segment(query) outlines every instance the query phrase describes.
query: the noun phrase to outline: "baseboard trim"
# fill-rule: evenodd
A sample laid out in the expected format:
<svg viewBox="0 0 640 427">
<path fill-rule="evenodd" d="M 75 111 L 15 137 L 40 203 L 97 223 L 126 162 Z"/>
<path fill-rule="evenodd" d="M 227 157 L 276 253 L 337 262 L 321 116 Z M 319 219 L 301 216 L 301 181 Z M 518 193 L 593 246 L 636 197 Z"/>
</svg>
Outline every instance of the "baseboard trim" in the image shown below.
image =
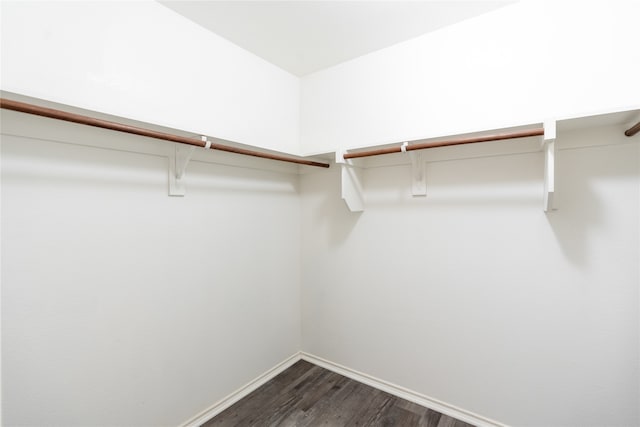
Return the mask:
<svg viewBox="0 0 640 427">
<path fill-rule="evenodd" d="M 322 358 L 305 352 L 299 352 L 294 354 L 235 391 L 204 410 L 181 425 L 181 427 L 199 427 L 279 374 L 300 360 L 304 360 L 357 381 L 393 395 L 426 407 L 465 422 L 481 427 L 508 427 L 504 424 L 499 422 L 463 409 L 431 397 L 416 392 Z"/>
<path fill-rule="evenodd" d="M 182 427 L 196 427 L 200 426 L 214 417 L 261 386 L 294 364 L 301 359 L 301 353 L 297 352 L 274 367 L 270 369 L 232 393 L 212 405 L 187 421 L 180 426 Z"/>
<path fill-rule="evenodd" d="M 304 352 L 300 352 L 301 359 L 342 375 L 375 388 L 401 398 L 429 408 L 462 421 L 481 427 L 506 427 L 505 424 L 457 407 L 447 403 L 377 378 L 372 376 L 346 367 L 311 354 Z"/>
</svg>

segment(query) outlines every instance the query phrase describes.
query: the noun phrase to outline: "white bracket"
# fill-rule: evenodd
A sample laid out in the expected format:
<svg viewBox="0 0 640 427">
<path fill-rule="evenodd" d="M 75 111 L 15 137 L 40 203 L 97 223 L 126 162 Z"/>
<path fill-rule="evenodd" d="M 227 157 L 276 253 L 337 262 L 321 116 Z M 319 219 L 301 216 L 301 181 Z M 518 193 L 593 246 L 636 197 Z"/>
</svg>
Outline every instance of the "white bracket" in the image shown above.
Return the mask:
<svg viewBox="0 0 640 427">
<path fill-rule="evenodd" d="M 408 142 L 404 142 L 401 147 L 401 151 L 409 155 L 411 163 L 411 171 L 412 193 L 414 197 L 427 195 L 426 176 L 426 163 L 423 157 L 423 152 L 407 151 Z"/>
<path fill-rule="evenodd" d="M 545 153 L 544 187 L 544 211 L 548 213 L 553 210 L 555 210 L 554 206 L 555 188 L 555 151 L 556 129 L 556 124 L 555 120 L 549 120 L 544 122 L 543 149 Z"/>
<path fill-rule="evenodd" d="M 195 146 L 189 146 L 181 144 L 176 144 L 169 157 L 169 196 L 184 196 L 186 192 L 185 177 L 186 168 L 195 150 Z M 202 140 L 206 142 L 210 145 L 206 138 L 203 135 Z"/>
<path fill-rule="evenodd" d="M 353 164 L 349 161 L 344 159 L 345 150 L 338 150 L 336 153 L 336 164 L 340 164 L 341 168 L 341 196 L 344 201 L 351 212 L 360 212 L 364 211 L 364 202 L 362 182 L 363 182 L 361 169 L 353 166 Z"/>
</svg>

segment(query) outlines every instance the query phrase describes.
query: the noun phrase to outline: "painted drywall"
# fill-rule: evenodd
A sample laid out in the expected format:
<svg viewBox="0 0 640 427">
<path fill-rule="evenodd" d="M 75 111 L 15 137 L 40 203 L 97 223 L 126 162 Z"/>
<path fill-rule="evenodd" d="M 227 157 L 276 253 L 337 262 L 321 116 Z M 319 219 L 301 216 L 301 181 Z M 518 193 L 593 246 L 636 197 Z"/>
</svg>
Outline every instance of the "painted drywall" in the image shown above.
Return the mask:
<svg viewBox="0 0 640 427">
<path fill-rule="evenodd" d="M 552 2 L 524 1 L 304 77 L 301 86 L 301 147 L 304 154 L 332 152 L 340 148 L 352 148 L 542 122 L 547 118 L 570 117 L 638 107 L 640 95 L 636 77 L 640 74 L 640 53 L 637 48 L 640 30 L 635 19 L 640 13 L 640 2 Z"/>
<path fill-rule="evenodd" d="M 197 153 L 187 168 L 187 196 L 167 197 L 167 153 L 172 144 L 2 111 L 2 390 L 3 425 L 44 425 L 77 426 L 108 425 L 166 426 L 182 423 L 298 351 L 300 338 L 300 229 L 297 167 L 274 171 L 262 168 L 269 161 L 254 159 L 245 167 L 225 166 L 222 153 Z"/>
<path fill-rule="evenodd" d="M 545 215 L 542 209 L 543 154 L 539 152 L 493 156 L 489 147 L 483 157 L 427 162 L 427 198 L 411 198 L 410 169 L 401 156 L 364 170 L 365 212 L 349 213 L 339 194 L 339 169 L 302 176 L 303 351 L 509 425 L 532 426 L 639 426 L 639 274 L 638 270 L 640 214 L 638 144 L 623 136 L 619 126 L 563 133 L 558 139 L 559 147 L 578 147 L 557 152 L 557 211 Z M 483 155 L 481 146 L 436 149 L 462 158 L 467 149 L 474 157 Z M 578 148 L 592 143 L 613 145 Z"/>
<path fill-rule="evenodd" d="M 2 1 L 1 6 L 1 86 L 2 90 L 86 109 L 280 151 L 294 153 L 298 151 L 299 82 L 298 78 L 219 37 L 154 1 L 92 2 L 27 2 Z"/>
</svg>

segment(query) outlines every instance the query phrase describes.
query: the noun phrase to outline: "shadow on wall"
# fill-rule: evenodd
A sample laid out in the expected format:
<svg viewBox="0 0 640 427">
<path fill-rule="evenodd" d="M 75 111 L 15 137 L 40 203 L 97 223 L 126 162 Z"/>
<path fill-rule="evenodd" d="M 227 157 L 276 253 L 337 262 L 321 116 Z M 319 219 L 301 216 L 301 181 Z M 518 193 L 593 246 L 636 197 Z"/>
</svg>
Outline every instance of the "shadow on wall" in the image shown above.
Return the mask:
<svg viewBox="0 0 640 427">
<path fill-rule="evenodd" d="M 431 162 L 427 157 L 426 172 L 427 196 L 411 196 L 411 172 L 408 165 L 398 165 L 368 169 L 365 174 L 368 208 L 383 209 L 395 209 L 400 205 L 431 210 L 463 209 L 469 207 L 474 209 L 479 208 L 495 209 L 504 206 L 541 207 L 541 183 L 543 166 L 541 154 L 537 152 L 519 154 L 474 157 Z"/>
<path fill-rule="evenodd" d="M 312 186 L 306 185 L 305 192 L 312 191 L 317 194 L 319 200 L 314 211 L 313 218 L 313 223 L 315 228 L 327 230 L 327 240 L 329 247 L 334 248 L 342 246 L 348 239 L 354 228 L 364 212 L 350 212 L 346 204 L 342 199 L 340 194 L 341 182 L 341 172 L 339 166 L 335 166 L 326 171 L 318 172 L 318 176 L 322 176 L 324 179 L 312 181 L 317 185 Z"/>
<path fill-rule="evenodd" d="M 583 181 L 580 187 L 557 184 L 557 193 L 560 200 L 555 203 L 557 209 L 547 213 L 546 218 L 566 259 L 576 266 L 585 267 L 588 263 L 589 235 L 604 223 L 602 203 L 590 187 L 588 182 Z M 571 188 L 571 195 L 562 190 Z M 576 197 L 585 203 L 576 204 Z M 586 210 L 580 206 L 589 206 Z"/>
<path fill-rule="evenodd" d="M 2 171 L 3 180 L 20 182 L 24 185 L 51 187 L 53 192 L 66 188 L 82 189 L 93 193 L 101 190 L 124 191 L 135 191 L 144 190 L 154 197 L 167 197 L 168 183 L 168 157 L 152 154 L 140 153 L 51 141 L 45 141 L 22 137 L 2 135 L 2 152 L 3 156 Z M 246 193 L 252 196 L 265 194 L 290 196 L 299 192 L 297 175 L 247 167 L 226 165 L 192 160 L 185 175 L 187 190 L 204 192 L 229 193 Z"/>
<path fill-rule="evenodd" d="M 613 218 L 622 215 L 637 215 L 638 203 L 638 147 L 634 144 L 624 143 L 619 145 L 597 146 L 560 150 L 557 155 L 556 210 L 545 214 L 542 210 L 542 187 L 543 158 L 541 152 L 427 163 L 427 197 L 412 197 L 410 193 L 410 170 L 408 165 L 397 165 L 365 169 L 366 215 L 386 215 L 383 220 L 396 222 L 400 228 L 407 226 L 407 221 L 462 221 L 479 225 L 495 226 L 493 222 L 484 220 L 488 216 L 507 216 L 506 220 L 521 227 L 539 227 L 541 234 L 524 234 L 536 240 L 547 237 L 556 240 L 558 248 L 570 264 L 585 268 L 593 256 L 593 239 L 603 232 L 619 232 Z M 346 241 L 364 213 L 350 213 L 339 195 L 340 178 L 337 169 L 331 175 L 331 192 L 322 192 L 323 202 L 314 221 L 327 229 L 331 245 L 339 245 Z M 553 235 L 545 232 L 545 223 Z M 630 224 L 638 219 L 630 218 Z"/>
<path fill-rule="evenodd" d="M 576 266 L 585 267 L 591 262 L 589 250 L 594 246 L 590 241 L 595 238 L 598 231 L 606 226 L 608 230 L 616 226 L 609 217 L 613 215 L 631 215 L 638 210 L 637 185 L 638 170 L 637 149 L 634 145 L 619 145 L 621 146 L 596 147 L 558 151 L 557 159 L 556 206 L 557 210 L 547 213 L 547 220 L 567 260 Z M 629 189 L 636 197 L 629 198 L 629 194 Z"/>
</svg>

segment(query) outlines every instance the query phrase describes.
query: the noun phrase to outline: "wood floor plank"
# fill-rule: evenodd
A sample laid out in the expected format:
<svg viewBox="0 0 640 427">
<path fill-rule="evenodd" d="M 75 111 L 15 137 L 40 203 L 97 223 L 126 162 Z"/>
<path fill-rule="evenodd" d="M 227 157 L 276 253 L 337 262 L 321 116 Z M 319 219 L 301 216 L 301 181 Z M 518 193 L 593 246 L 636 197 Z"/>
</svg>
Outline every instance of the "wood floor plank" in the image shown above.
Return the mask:
<svg viewBox="0 0 640 427">
<path fill-rule="evenodd" d="M 305 361 L 300 361 L 283 372 L 203 425 L 207 427 L 246 427 L 255 426 L 316 427 L 320 426 L 337 427 L 349 426 L 364 427 L 472 427 L 471 425 L 345 377 Z"/>
<path fill-rule="evenodd" d="M 282 395 L 287 389 L 295 386 L 314 365 L 305 361 L 300 361 L 295 364 L 223 412 L 203 425 L 210 427 L 226 427 L 246 425 L 251 425 L 251 419 L 269 409 L 272 405 L 275 398 Z"/>
<path fill-rule="evenodd" d="M 330 379 L 331 383 L 331 387 L 326 387 L 321 394 L 318 395 L 318 399 L 307 406 L 308 408 L 305 412 L 304 418 L 300 420 L 296 425 L 298 427 L 306 427 L 319 425 L 323 425 L 318 421 L 328 419 L 327 414 L 331 414 L 332 407 L 336 405 L 336 402 L 340 402 L 340 396 L 346 385 L 349 385 L 349 379 L 337 374 L 333 373 Z"/>
<path fill-rule="evenodd" d="M 397 405 L 395 400 L 392 405 L 389 405 L 388 409 L 381 413 L 380 416 L 373 423 L 369 424 L 372 427 L 401 426 L 417 426 L 420 419 L 418 415 L 410 411 L 403 409 Z"/>
<path fill-rule="evenodd" d="M 438 427 L 465 427 L 469 425 L 469 424 L 463 422 L 446 415 L 442 415 L 442 416 L 439 423 L 438 422 Z"/>
<path fill-rule="evenodd" d="M 325 409 L 321 412 L 317 418 L 323 421 L 324 425 L 337 426 L 342 426 L 353 425 L 352 419 L 354 414 L 363 403 L 363 392 L 361 384 L 349 379 L 345 379 L 344 386 L 331 397 Z"/>
<path fill-rule="evenodd" d="M 417 425 L 420 427 L 437 427 L 443 414 L 412 402 L 407 401 L 402 399 L 398 402 L 398 406 L 415 413 L 420 416 L 420 420 Z"/>
<path fill-rule="evenodd" d="M 366 426 L 373 425 L 375 421 L 381 418 L 383 413 L 388 410 L 389 407 L 395 404 L 395 397 L 385 392 L 375 389 L 371 390 L 368 386 L 364 386 L 368 391 L 369 396 L 365 396 L 365 399 L 361 402 L 360 407 L 353 415 L 350 420 L 351 425 L 360 426 Z"/>
</svg>

